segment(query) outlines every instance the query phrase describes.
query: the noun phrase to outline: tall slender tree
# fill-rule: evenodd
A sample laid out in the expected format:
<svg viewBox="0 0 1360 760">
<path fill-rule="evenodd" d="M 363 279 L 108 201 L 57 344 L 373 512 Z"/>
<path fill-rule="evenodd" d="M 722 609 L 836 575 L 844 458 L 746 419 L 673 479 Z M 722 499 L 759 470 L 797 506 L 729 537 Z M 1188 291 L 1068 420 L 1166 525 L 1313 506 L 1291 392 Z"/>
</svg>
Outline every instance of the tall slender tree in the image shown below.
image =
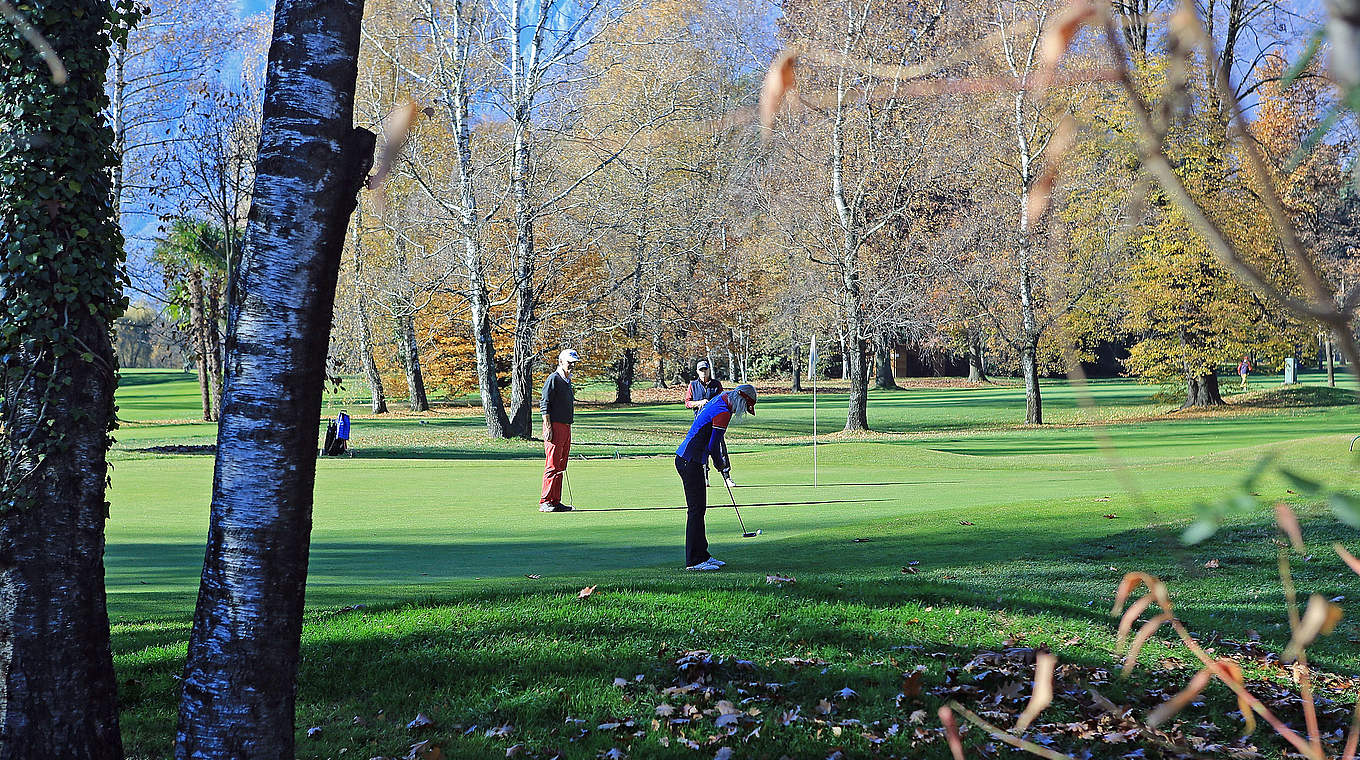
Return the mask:
<svg viewBox="0 0 1360 760">
<path fill-rule="evenodd" d="M 114 134 L 102 117 L 110 45 L 122 37 L 133 14 L 107 0 L 34 0 L 21 6 L 28 23 L 48 40 L 65 69 L 65 80 L 47 65 L 12 24 L 0 25 L 0 107 L 8 127 L 0 137 L 0 428 L 0 759 L 61 758 L 117 759 L 122 757 L 104 580 L 104 524 L 108 517 L 106 453 L 113 427 L 117 364 L 110 338 L 112 323 L 123 312 L 122 237 L 117 224 L 112 181 Z"/>
<path fill-rule="evenodd" d="M 183 682 L 175 757 L 214 759 L 291 758 L 294 753 L 294 713 L 315 472 L 315 450 L 326 355 L 342 246 L 356 197 L 372 161 L 373 133 L 352 127 L 362 0 L 279 0 L 265 88 L 261 141 L 245 243 L 230 306 L 227 337 L 228 374 L 219 436 L 207 549 Z"/>
</svg>

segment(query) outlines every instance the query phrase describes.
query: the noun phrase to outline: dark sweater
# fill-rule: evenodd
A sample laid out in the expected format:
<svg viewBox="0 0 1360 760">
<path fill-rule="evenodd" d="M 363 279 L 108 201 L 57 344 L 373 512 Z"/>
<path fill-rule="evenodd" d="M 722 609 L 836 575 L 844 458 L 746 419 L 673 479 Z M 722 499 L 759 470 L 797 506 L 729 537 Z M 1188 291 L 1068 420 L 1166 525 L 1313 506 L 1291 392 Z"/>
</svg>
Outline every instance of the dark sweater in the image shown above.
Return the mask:
<svg viewBox="0 0 1360 760">
<path fill-rule="evenodd" d="M 541 393 L 540 413 L 549 417 L 550 422 L 570 425 L 573 421 L 574 403 L 574 389 L 571 383 L 555 370 L 546 380 Z"/>
</svg>

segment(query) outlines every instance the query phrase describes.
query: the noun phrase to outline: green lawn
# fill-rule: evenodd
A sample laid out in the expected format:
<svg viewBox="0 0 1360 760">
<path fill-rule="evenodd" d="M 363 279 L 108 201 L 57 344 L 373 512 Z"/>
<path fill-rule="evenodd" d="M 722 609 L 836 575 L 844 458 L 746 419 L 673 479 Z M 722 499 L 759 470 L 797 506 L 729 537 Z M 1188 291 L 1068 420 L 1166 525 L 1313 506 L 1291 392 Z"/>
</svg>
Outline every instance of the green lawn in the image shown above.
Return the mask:
<svg viewBox="0 0 1360 760">
<path fill-rule="evenodd" d="M 1175 539 L 1198 501 L 1222 499 L 1264 455 L 1335 489 L 1352 487 L 1356 462 L 1346 447 L 1360 429 L 1360 411 L 1349 395 L 1313 388 L 1291 406 L 1275 395 L 1210 415 L 1169 415 L 1147 387 L 1120 380 L 1094 383 L 1095 411 L 1082 410 L 1075 388 L 1056 382 L 1044 386 L 1049 427 L 1023 429 L 1024 392 L 1012 383 L 983 388 L 873 391 L 869 404 L 873 435 L 841 436 L 845 395 L 819 393 L 818 487 L 813 488 L 810 395 L 762 399 L 754 425 L 732 432 L 737 497 L 747 524 L 765 535 L 743 541 L 730 508 L 709 512 L 711 551 L 730 563 L 722 573 L 697 576 L 681 571 L 684 511 L 671 455 L 689 417 L 677 404 L 579 409 L 569 478 L 577 513 L 537 514 L 541 443 L 485 441 L 480 418 L 461 410 L 353 422 L 355 457 L 319 462 L 298 721 L 300 757 L 404 757 L 413 742 L 429 738 L 448 757 L 498 757 L 522 743 L 521 757 L 592 757 L 616 747 L 634 757 L 711 757 L 726 745 L 739 757 L 916 756 L 947 756 L 937 736 L 885 730 L 925 708 L 933 730 L 938 694 L 895 702 L 903 671 L 924 664 L 927 684 L 946 684 L 946 671 L 1004 643 L 1051 644 L 1062 661 L 1109 668 L 1114 661 L 1112 592 L 1122 573 L 1139 568 L 1169 579 L 1182 617 L 1194 630 L 1241 640 L 1250 628 L 1275 647 L 1287 641 L 1271 524 L 1263 512 L 1237 518 L 1208 544 L 1186 549 Z M 125 691 L 124 730 L 132 757 L 168 757 L 175 697 L 206 532 L 213 457 L 151 453 L 152 447 L 210 445 L 216 431 L 197 417 L 197 385 L 182 372 L 128 371 L 121 389 L 106 562 L 115 651 Z M 1314 558 L 1294 563 L 1300 592 L 1360 598 L 1360 583 L 1326 547 L 1338 539 L 1360 554 L 1360 537 L 1272 474 L 1255 486 L 1264 504 L 1284 498 L 1304 516 Z M 662 702 L 710 707 L 722 694 L 667 696 L 660 691 L 683 681 L 674 660 L 690 648 L 752 662 L 718 668 L 711 680 L 729 699 L 762 709 L 729 738 L 707 716 L 654 730 L 654 707 Z M 1322 667 L 1360 673 L 1360 627 L 1347 619 L 1312 652 Z M 1118 758 L 1135 746 L 1064 740 L 1060 746 Z M 1146 682 L 1101 687 L 1146 707 Z M 860 692 L 823 716 L 814 707 L 844 686 Z M 1157 646 L 1145 656 L 1190 659 L 1185 650 Z M 783 727 L 775 716 L 796 706 L 805 718 Z M 810 668 L 777 662 L 792 655 L 827 662 Z M 419 712 L 435 722 L 423 731 L 404 728 Z M 793 584 L 766 584 L 774 573 L 795 577 Z M 709 491 L 714 505 L 727 502 L 721 488 Z M 596 594 L 579 600 L 575 591 L 593 584 Z M 703 744 L 700 752 L 682 747 L 682 737 Z M 598 728 L 632 719 L 634 727 Z M 1171 672 L 1178 686 L 1190 672 Z"/>
</svg>

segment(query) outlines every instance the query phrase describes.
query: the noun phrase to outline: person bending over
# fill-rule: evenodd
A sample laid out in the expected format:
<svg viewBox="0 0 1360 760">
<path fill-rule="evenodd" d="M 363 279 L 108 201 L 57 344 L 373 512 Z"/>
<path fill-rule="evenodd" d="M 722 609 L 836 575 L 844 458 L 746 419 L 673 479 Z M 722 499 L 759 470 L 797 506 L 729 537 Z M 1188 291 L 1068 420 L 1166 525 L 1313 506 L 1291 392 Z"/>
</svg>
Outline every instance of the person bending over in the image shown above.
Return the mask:
<svg viewBox="0 0 1360 760">
<path fill-rule="evenodd" d="M 724 443 L 725 432 L 729 425 L 742 423 L 747 415 L 755 415 L 756 391 L 752 385 L 743 384 L 708 401 L 696 416 L 687 434 L 677 450 L 675 464 L 684 489 L 687 511 L 685 550 L 687 570 L 702 571 L 719 570 L 725 563 L 709 555 L 705 528 L 706 490 L 703 471 L 706 458 L 713 454 L 721 470 L 727 469 Z"/>
</svg>

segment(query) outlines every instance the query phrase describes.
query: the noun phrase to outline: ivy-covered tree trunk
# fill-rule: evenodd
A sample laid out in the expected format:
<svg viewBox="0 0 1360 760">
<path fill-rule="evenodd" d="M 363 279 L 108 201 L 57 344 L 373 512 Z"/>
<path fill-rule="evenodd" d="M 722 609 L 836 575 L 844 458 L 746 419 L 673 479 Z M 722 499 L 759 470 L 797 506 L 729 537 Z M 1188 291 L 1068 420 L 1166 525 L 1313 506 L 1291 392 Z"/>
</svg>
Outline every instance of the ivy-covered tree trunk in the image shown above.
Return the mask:
<svg viewBox="0 0 1360 760">
<path fill-rule="evenodd" d="M 240 760 L 293 758 L 295 699 L 323 379 L 339 264 L 348 221 L 372 159 L 373 134 L 352 126 L 362 0 L 280 0 L 277 5 L 267 73 L 256 179 L 227 331 L 227 375 L 215 470 L 207 549 L 184 675 L 175 754 L 180 759 Z"/>
<path fill-rule="evenodd" d="M 1187 398 L 1182 408 L 1200 407 L 1222 405 L 1226 402 L 1221 397 L 1217 374 L 1212 373 L 1200 376 L 1187 378 Z"/>
<path fill-rule="evenodd" d="M 0 760 L 67 758 L 117 760 L 122 754 L 104 582 L 106 452 L 113 427 L 117 365 L 109 337 L 112 324 L 124 309 L 121 238 L 112 191 L 113 133 L 102 117 L 110 45 L 125 19 L 105 0 L 29 0 L 19 10 L 53 46 L 70 75 L 66 83 L 56 84 L 47 66 L 10 23 L 0 24 L 0 108 L 7 128 L 0 135 Z"/>
</svg>

